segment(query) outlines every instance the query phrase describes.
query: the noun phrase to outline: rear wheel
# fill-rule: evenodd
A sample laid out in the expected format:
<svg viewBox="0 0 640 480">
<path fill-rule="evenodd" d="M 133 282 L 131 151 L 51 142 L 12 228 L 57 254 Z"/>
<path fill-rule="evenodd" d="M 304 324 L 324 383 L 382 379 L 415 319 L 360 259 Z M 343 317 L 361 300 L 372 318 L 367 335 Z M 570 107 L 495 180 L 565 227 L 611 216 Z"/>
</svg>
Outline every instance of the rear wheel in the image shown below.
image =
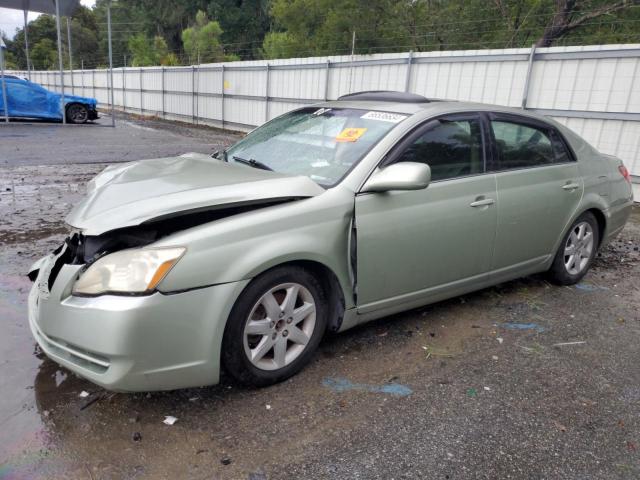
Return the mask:
<svg viewBox="0 0 640 480">
<path fill-rule="evenodd" d="M 305 269 L 294 266 L 273 269 L 254 279 L 238 298 L 227 323 L 223 340 L 222 361 L 228 373 L 241 383 L 254 386 L 265 386 L 282 381 L 298 372 L 309 362 L 325 331 L 327 322 L 326 296 L 319 281 Z"/>
<path fill-rule="evenodd" d="M 78 124 L 82 124 L 87 122 L 89 115 L 88 108 L 84 105 L 75 103 L 68 106 L 66 110 L 66 118 L 69 123 Z"/>
<path fill-rule="evenodd" d="M 559 248 L 549 273 L 552 280 L 561 285 L 571 285 L 579 282 L 587 272 L 593 261 L 599 244 L 599 234 L 598 223 L 593 214 L 586 212 L 579 217 L 573 224 L 565 236 Z"/>
</svg>

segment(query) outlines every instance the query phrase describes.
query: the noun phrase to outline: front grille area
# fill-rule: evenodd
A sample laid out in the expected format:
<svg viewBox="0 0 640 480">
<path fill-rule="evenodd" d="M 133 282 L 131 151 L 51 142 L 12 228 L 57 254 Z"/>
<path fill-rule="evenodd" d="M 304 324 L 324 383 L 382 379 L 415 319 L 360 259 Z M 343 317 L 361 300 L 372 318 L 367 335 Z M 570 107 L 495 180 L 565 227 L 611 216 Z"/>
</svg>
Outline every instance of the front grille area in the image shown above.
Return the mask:
<svg viewBox="0 0 640 480">
<path fill-rule="evenodd" d="M 83 264 L 84 254 L 84 237 L 78 233 L 74 233 L 74 234 L 66 238 L 64 244 L 58 247 L 53 253 L 57 255 L 66 247 L 64 253 L 57 258 L 52 268 L 48 280 L 47 278 L 49 292 L 51 291 L 58 275 L 64 264 Z"/>
<path fill-rule="evenodd" d="M 36 327 L 39 342 L 45 350 L 58 357 L 85 369 L 97 374 L 102 374 L 106 372 L 110 366 L 110 362 L 108 358 L 92 353 L 69 344 L 59 339 L 47 336 Z"/>
</svg>

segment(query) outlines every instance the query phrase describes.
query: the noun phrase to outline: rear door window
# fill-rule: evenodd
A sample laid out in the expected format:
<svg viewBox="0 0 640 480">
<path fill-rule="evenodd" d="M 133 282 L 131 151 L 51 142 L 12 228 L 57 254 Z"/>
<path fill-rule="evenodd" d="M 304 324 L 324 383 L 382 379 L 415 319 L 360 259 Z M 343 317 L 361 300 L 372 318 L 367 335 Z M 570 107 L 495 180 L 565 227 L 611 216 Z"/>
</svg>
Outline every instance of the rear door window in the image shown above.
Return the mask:
<svg viewBox="0 0 640 480">
<path fill-rule="evenodd" d="M 552 129 L 531 124 L 508 120 L 495 119 L 491 121 L 491 126 L 495 140 L 497 156 L 493 169 L 498 171 L 546 166 L 571 161 L 571 157 L 559 134 Z"/>
</svg>

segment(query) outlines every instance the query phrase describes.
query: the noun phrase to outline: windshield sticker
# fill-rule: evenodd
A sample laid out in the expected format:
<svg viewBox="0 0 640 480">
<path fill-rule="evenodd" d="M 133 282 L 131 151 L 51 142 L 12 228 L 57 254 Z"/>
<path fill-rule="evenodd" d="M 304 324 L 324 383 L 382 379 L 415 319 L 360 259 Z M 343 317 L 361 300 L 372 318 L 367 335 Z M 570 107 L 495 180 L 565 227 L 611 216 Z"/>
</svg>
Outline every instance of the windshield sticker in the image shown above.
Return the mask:
<svg viewBox="0 0 640 480">
<path fill-rule="evenodd" d="M 356 142 L 367 130 L 367 128 L 345 128 L 342 132 L 341 131 L 335 139 L 338 142 Z"/>
<path fill-rule="evenodd" d="M 318 116 L 323 115 L 323 114 L 328 112 L 332 110 L 329 108 L 320 108 L 320 109 L 312 113 L 314 114 L 311 115 Z"/>
<path fill-rule="evenodd" d="M 360 118 L 364 119 L 375 120 L 393 123 L 397 123 L 407 118 L 407 115 L 393 113 L 374 111 L 370 111 L 360 117 Z"/>
<path fill-rule="evenodd" d="M 321 168 L 330 166 L 330 164 L 328 161 L 324 160 L 320 160 L 313 163 L 311 163 L 311 167 L 314 168 Z"/>
</svg>

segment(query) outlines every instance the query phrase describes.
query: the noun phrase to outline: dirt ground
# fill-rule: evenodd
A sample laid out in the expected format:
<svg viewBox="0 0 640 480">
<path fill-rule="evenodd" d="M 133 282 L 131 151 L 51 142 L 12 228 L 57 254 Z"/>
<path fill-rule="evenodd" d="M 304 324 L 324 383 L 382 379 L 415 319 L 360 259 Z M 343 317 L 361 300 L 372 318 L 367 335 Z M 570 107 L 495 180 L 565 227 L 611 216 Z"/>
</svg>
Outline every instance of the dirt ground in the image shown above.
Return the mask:
<svg viewBox="0 0 640 480">
<path fill-rule="evenodd" d="M 48 155 L 59 164 L 33 164 L 27 151 L 17 155 L 5 145 L 6 135 L 31 135 L 24 124 L 0 130 L 0 166 L 0 195 L 0 479 L 269 479 L 292 478 L 367 479 L 415 478 L 428 479 L 640 479 L 640 209 L 636 208 L 629 224 L 617 241 L 604 248 L 584 282 L 574 287 L 556 287 L 537 275 L 380 320 L 324 340 L 312 364 L 296 377 L 273 387 L 255 390 L 238 387 L 225 377 L 219 386 L 149 394 L 111 394 L 77 377 L 39 354 L 27 326 L 26 303 L 30 282 L 24 275 L 31 263 L 55 248 L 65 236 L 64 216 L 82 194 L 85 184 L 105 164 L 77 164 L 64 158 L 69 145 L 48 148 Z M 217 132 L 183 127 L 198 139 L 202 152 L 233 140 Z M 168 135 L 193 139 L 169 126 L 144 124 L 151 142 Z M 174 426 L 164 425 L 165 416 L 178 417 Z"/>
</svg>

